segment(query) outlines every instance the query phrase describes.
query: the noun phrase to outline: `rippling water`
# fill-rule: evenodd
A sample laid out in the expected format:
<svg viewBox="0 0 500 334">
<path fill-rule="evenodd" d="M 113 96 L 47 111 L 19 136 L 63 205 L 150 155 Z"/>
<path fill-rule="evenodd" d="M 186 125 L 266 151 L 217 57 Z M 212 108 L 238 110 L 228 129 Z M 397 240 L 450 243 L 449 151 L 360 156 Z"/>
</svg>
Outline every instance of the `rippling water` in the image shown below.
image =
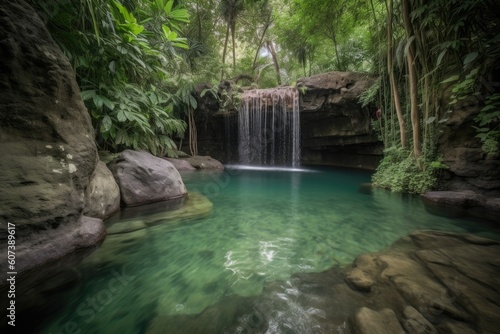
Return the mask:
<svg viewBox="0 0 500 334">
<path fill-rule="evenodd" d="M 299 293 L 288 281 L 292 273 L 323 271 L 337 265 L 349 264 L 358 254 L 380 250 L 415 229 L 433 229 L 458 232 L 469 232 L 498 239 L 497 235 L 476 223 L 431 215 L 426 212 L 419 198 L 377 190 L 360 193 L 360 184 L 370 181 L 370 172 L 341 169 L 254 170 L 250 168 L 239 168 L 218 172 L 195 172 L 183 175 L 188 191 L 206 196 L 193 196 L 185 211 L 159 212 L 154 206 L 113 218 L 108 224 L 111 233 L 102 246 L 71 271 L 73 278 L 67 289 L 50 296 L 45 302 L 56 303 L 49 315 L 44 315 L 43 333 L 69 332 L 67 328 L 79 329 L 83 333 L 137 333 L 154 332 L 154 323 L 166 317 L 197 314 L 227 297 L 249 297 L 261 294 L 266 283 L 282 281 L 285 287 L 283 293 L 276 293 L 275 298 L 286 301 L 291 313 L 278 313 L 269 323 L 268 333 L 284 333 L 277 324 L 284 314 L 293 314 L 295 327 L 314 328 L 303 315 L 310 313 L 321 314 L 322 310 L 297 308 L 295 301 Z M 200 329 L 186 329 L 178 333 L 202 333 Z"/>
</svg>

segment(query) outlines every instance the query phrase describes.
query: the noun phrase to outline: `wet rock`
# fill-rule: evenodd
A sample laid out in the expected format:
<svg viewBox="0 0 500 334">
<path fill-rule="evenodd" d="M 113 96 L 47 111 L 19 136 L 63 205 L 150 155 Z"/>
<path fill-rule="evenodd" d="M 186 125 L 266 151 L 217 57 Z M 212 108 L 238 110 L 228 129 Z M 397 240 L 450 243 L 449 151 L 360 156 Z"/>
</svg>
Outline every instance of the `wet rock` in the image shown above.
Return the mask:
<svg viewBox="0 0 500 334">
<path fill-rule="evenodd" d="M 109 218 L 113 214 L 117 212 L 120 208 L 120 190 L 112 174 L 109 170 L 104 162 L 99 161 L 94 172 L 91 177 L 91 180 L 86 190 L 86 203 L 84 211 L 84 215 L 105 219 Z"/>
<path fill-rule="evenodd" d="M 78 221 L 71 224 L 66 224 L 57 228 L 38 232 L 25 237 L 21 243 L 16 244 L 16 268 L 18 272 L 22 272 L 32 268 L 39 267 L 49 262 L 60 258 L 77 250 L 91 247 L 103 241 L 106 235 L 106 231 L 103 223 L 101 219 L 93 218 L 82 216 Z"/>
<path fill-rule="evenodd" d="M 408 334 L 438 334 L 438 332 L 434 326 L 419 312 L 411 306 L 407 306 L 404 311 L 405 320 L 403 324 Z"/>
<path fill-rule="evenodd" d="M 354 263 L 354 268 L 350 270 L 346 273 L 346 279 L 347 283 L 359 290 L 364 291 L 370 291 L 372 287 L 375 283 L 375 278 L 380 270 L 375 256 L 365 254 L 357 257 Z"/>
<path fill-rule="evenodd" d="M 193 157 L 183 158 L 181 159 L 184 160 L 190 163 L 190 165 L 197 169 L 220 169 L 220 170 L 224 169 L 224 166 L 219 161 L 214 159 L 209 156 L 191 156 Z"/>
<path fill-rule="evenodd" d="M 109 167 L 114 176 L 116 181 L 120 188 L 122 202 L 127 206 L 133 206 L 169 200 L 182 197 L 187 193 L 187 191 L 179 173 L 171 163 L 163 159 L 155 157 L 149 153 L 142 151 L 125 150 L 121 152 L 118 158 L 109 164 Z"/>
<path fill-rule="evenodd" d="M 438 149 L 443 158 L 443 163 L 449 167 L 442 171 L 442 176 L 440 180 L 439 188 L 443 190 L 458 191 L 471 190 L 488 197 L 500 197 L 500 155 L 488 156 L 482 149 L 482 145 L 480 141 L 477 137 L 476 123 L 475 118 L 483 107 L 473 95 L 469 97 L 461 100 L 454 104 L 452 112 L 446 114 L 447 120 L 444 124 L 438 142 Z M 452 99 L 449 97 L 444 102 L 445 104 Z M 448 96 L 452 94 L 449 91 Z"/>
<path fill-rule="evenodd" d="M 142 206 L 137 209 L 141 212 L 138 219 L 134 213 L 135 207 L 129 208 L 125 208 L 118 216 L 114 217 L 109 220 L 108 234 L 112 235 L 132 232 L 141 229 L 160 224 L 169 224 L 178 223 L 188 219 L 199 218 L 208 215 L 212 210 L 213 205 L 208 198 L 198 193 L 189 193 L 180 205 L 168 208 L 169 202 L 156 203 Z M 154 212 L 158 212 L 145 216 L 143 212 Z"/>
<path fill-rule="evenodd" d="M 81 98 L 74 71 L 69 62 L 53 39 L 36 13 L 24 0 L 0 1 L 0 74 L 0 185 L 0 254 L 6 254 L 7 223 L 16 224 L 16 246 L 18 251 L 16 269 L 18 273 L 54 260 L 79 248 L 90 246 L 104 237 L 104 229 L 101 223 L 82 217 L 86 189 L 97 162 L 97 151 L 89 115 Z M 0 278 L 7 272 L 6 261 L 0 261 Z"/>
<path fill-rule="evenodd" d="M 361 93 L 372 85 L 374 81 L 374 77 L 365 74 L 349 72 L 328 72 L 300 79 L 296 82 L 299 89 L 305 88 L 300 101 L 301 147 L 301 157 L 303 162 L 309 164 L 357 167 L 375 169 L 382 155 L 382 147 L 379 140 L 373 135 L 370 129 L 370 124 L 376 110 L 371 111 L 367 108 L 362 108 L 358 101 Z"/>
<path fill-rule="evenodd" d="M 432 191 L 424 194 L 423 196 L 424 202 L 430 205 L 435 204 L 433 205 L 449 206 L 459 208 L 467 208 L 476 205 L 480 197 L 473 191 L 461 191 L 457 192 L 453 191 Z"/>
<path fill-rule="evenodd" d="M 393 310 L 389 309 L 384 309 L 378 312 L 363 306 L 357 313 L 354 318 L 354 322 L 353 326 L 356 330 L 356 333 L 363 334 L 403 334 L 405 333 L 398 320 Z"/>
<path fill-rule="evenodd" d="M 215 320 L 218 325 L 213 324 L 203 328 L 203 333 L 233 332 L 237 330 L 252 333 L 262 333 L 269 329 L 278 332 L 308 333 L 395 334 L 457 334 L 496 333 L 500 322 L 500 285 L 498 271 L 500 267 L 500 244 L 495 241 L 466 234 L 449 233 L 433 231 L 418 231 L 397 241 L 393 246 L 381 252 L 359 256 L 353 264 L 344 268 L 333 268 L 320 273 L 303 273 L 293 275 L 290 280 L 267 282 L 261 295 L 249 298 L 229 296 L 197 315 L 159 316 L 150 323 L 148 333 L 160 332 L 165 328 L 172 328 L 172 333 L 185 333 L 201 331 L 202 326 Z M 370 280 L 370 290 L 360 290 L 352 276 Z"/>
<path fill-rule="evenodd" d="M 439 326 L 439 332 L 443 334 L 476 334 L 477 332 L 469 327 L 462 323 L 450 322 L 445 322 Z"/>
<path fill-rule="evenodd" d="M 425 193 L 422 197 L 427 210 L 433 213 L 454 216 L 468 215 L 488 219 L 494 221 L 498 221 L 500 218 L 500 198 L 492 198 L 470 190 L 465 190 L 463 191 L 433 191 Z"/>
<path fill-rule="evenodd" d="M 179 171 L 193 171 L 197 169 L 191 165 L 188 161 L 182 159 L 170 158 L 162 158 L 173 164 L 175 168 Z"/>
</svg>

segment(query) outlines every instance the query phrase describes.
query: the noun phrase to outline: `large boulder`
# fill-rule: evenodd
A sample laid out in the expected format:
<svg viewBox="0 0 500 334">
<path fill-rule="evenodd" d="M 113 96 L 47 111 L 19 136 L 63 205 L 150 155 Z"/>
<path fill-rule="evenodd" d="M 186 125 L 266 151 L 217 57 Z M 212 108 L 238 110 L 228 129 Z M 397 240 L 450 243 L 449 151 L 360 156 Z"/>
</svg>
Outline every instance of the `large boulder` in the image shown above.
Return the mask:
<svg viewBox="0 0 500 334">
<path fill-rule="evenodd" d="M 15 267 L 18 273 L 56 259 L 78 248 L 90 246 L 104 238 L 104 226 L 100 220 L 89 220 L 82 217 L 86 188 L 97 163 L 97 151 L 93 139 L 94 135 L 89 115 L 80 96 L 73 69 L 33 9 L 22 0 L 0 2 L 0 80 L 0 196 L 0 253 L 5 255 L 8 222 L 16 225 L 16 245 L 18 262 Z M 4 275 L 7 271 L 5 261 L 0 261 L 0 272 Z"/>
<path fill-rule="evenodd" d="M 117 159 L 108 165 L 115 178 L 120 188 L 122 202 L 127 206 L 133 206 L 180 198 L 188 193 L 179 173 L 171 163 L 161 158 L 156 157 L 144 151 L 125 150 L 119 155 Z"/>
<path fill-rule="evenodd" d="M 109 218 L 113 214 L 117 212 L 120 208 L 120 190 L 112 174 L 104 162 L 99 161 L 94 172 L 91 177 L 91 180 L 86 191 L 86 203 L 84 211 L 84 215 L 105 219 Z"/>
</svg>

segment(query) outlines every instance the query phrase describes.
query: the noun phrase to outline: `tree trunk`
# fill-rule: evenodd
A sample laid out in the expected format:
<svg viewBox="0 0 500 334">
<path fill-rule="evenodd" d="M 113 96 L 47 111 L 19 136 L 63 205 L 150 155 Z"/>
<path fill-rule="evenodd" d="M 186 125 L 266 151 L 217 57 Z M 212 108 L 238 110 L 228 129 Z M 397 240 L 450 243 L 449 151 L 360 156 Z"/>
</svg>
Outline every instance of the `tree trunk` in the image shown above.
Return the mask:
<svg viewBox="0 0 500 334">
<path fill-rule="evenodd" d="M 276 54 L 274 47 L 274 45 L 272 41 L 268 41 L 267 44 L 267 46 L 271 54 L 274 66 L 276 72 L 277 80 L 278 85 L 281 85 L 281 78 L 279 66 Z"/>
<path fill-rule="evenodd" d="M 233 22 L 233 24 L 231 26 L 232 46 L 233 60 L 233 71 L 237 70 L 236 69 L 236 65 L 235 50 L 235 22 Z"/>
<path fill-rule="evenodd" d="M 338 46 L 336 38 L 336 33 L 332 32 L 332 39 L 334 44 L 335 52 L 337 60 L 337 64 L 339 72 L 340 71 L 344 71 L 344 69 L 340 60 L 340 55 L 338 50 Z"/>
<path fill-rule="evenodd" d="M 222 65 L 221 80 L 223 80 L 225 72 L 224 66 L 225 64 L 225 59 L 227 50 L 227 46 L 229 37 L 230 28 L 230 24 L 228 21 L 227 25 L 225 41 L 224 46 L 222 58 Z"/>
<path fill-rule="evenodd" d="M 197 147 L 197 133 L 196 126 L 194 118 L 194 114 L 193 109 L 189 108 L 188 113 L 189 133 L 189 140 L 190 152 L 192 156 L 194 156 L 198 154 Z"/>
<path fill-rule="evenodd" d="M 258 45 L 257 48 L 253 62 L 252 67 L 252 71 L 255 71 L 256 65 L 256 64 L 261 46 L 262 46 L 265 35 L 270 25 L 270 21 L 268 21 L 265 26 Z"/>
<path fill-rule="evenodd" d="M 393 100 L 399 124 L 401 145 L 404 150 L 407 146 L 407 141 L 406 136 L 405 125 L 398 91 L 396 82 L 395 80 L 393 66 L 394 68 L 393 49 L 392 22 L 393 14 L 393 0 L 390 0 L 389 7 L 388 19 L 387 28 L 388 51 L 387 56 L 387 63 L 389 74 L 390 83 Z"/>
<path fill-rule="evenodd" d="M 407 48 L 406 57 L 409 77 L 410 89 L 411 116 L 411 120 L 413 133 L 413 149 L 415 158 L 419 158 L 421 154 L 420 129 L 420 115 L 418 104 L 418 88 L 417 83 L 418 83 L 415 65 L 414 47 L 411 43 L 410 39 L 413 35 L 410 18 L 410 12 L 408 0 L 402 0 L 403 21 L 407 38 L 407 43 L 410 43 Z"/>
</svg>

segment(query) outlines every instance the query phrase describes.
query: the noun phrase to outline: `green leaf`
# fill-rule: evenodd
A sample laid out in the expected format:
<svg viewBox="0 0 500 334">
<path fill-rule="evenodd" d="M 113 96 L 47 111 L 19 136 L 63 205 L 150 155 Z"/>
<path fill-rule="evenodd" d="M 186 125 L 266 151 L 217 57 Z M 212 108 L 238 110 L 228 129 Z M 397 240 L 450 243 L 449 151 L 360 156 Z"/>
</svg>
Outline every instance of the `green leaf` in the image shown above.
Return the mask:
<svg viewBox="0 0 500 334">
<path fill-rule="evenodd" d="M 197 102 L 195 98 L 191 95 L 189 95 L 189 99 L 191 107 L 194 109 L 198 108 L 197 107 Z"/>
<path fill-rule="evenodd" d="M 97 95 L 94 95 L 92 98 L 95 106 L 99 109 L 102 108 L 103 104 L 103 100 L 102 100 L 101 96 Z"/>
<path fill-rule="evenodd" d="M 180 22 L 189 23 L 189 12 L 186 10 L 188 9 L 175 9 L 170 13 L 169 17 L 173 20 Z"/>
<path fill-rule="evenodd" d="M 426 124 L 430 124 L 436 120 L 436 117 L 429 117 L 428 119 L 427 117 Z"/>
<path fill-rule="evenodd" d="M 440 54 L 438 56 L 437 60 L 436 67 L 440 67 L 439 66 L 441 63 L 447 51 L 447 49 L 443 49 L 445 50 L 442 50 Z"/>
<path fill-rule="evenodd" d="M 107 132 L 111 129 L 112 125 L 112 121 L 110 117 L 106 115 L 103 119 L 101 125 L 101 132 Z"/>
<path fill-rule="evenodd" d="M 107 98 L 103 96 L 101 96 L 101 98 L 105 106 L 107 107 L 111 110 L 113 110 L 115 106 L 115 104 Z"/>
<path fill-rule="evenodd" d="M 164 11 L 167 16 L 169 16 L 172 10 L 172 5 L 173 7 L 174 0 L 169 0 L 163 8 Z"/>
<path fill-rule="evenodd" d="M 448 83 L 453 82 L 459 80 L 459 75 L 454 75 L 442 81 L 441 83 Z"/>
<path fill-rule="evenodd" d="M 466 65 L 470 63 L 476 59 L 478 57 L 479 53 L 477 52 L 472 52 L 468 54 L 464 57 L 463 65 Z"/>
<path fill-rule="evenodd" d="M 117 117 L 118 121 L 123 122 L 127 120 L 127 118 L 125 114 L 124 110 L 120 110 L 117 115 Z"/>
<path fill-rule="evenodd" d="M 84 100 L 84 101 L 94 97 L 96 95 L 96 91 L 94 90 L 85 90 L 87 91 L 82 91 L 81 94 L 82 100 Z"/>
</svg>

